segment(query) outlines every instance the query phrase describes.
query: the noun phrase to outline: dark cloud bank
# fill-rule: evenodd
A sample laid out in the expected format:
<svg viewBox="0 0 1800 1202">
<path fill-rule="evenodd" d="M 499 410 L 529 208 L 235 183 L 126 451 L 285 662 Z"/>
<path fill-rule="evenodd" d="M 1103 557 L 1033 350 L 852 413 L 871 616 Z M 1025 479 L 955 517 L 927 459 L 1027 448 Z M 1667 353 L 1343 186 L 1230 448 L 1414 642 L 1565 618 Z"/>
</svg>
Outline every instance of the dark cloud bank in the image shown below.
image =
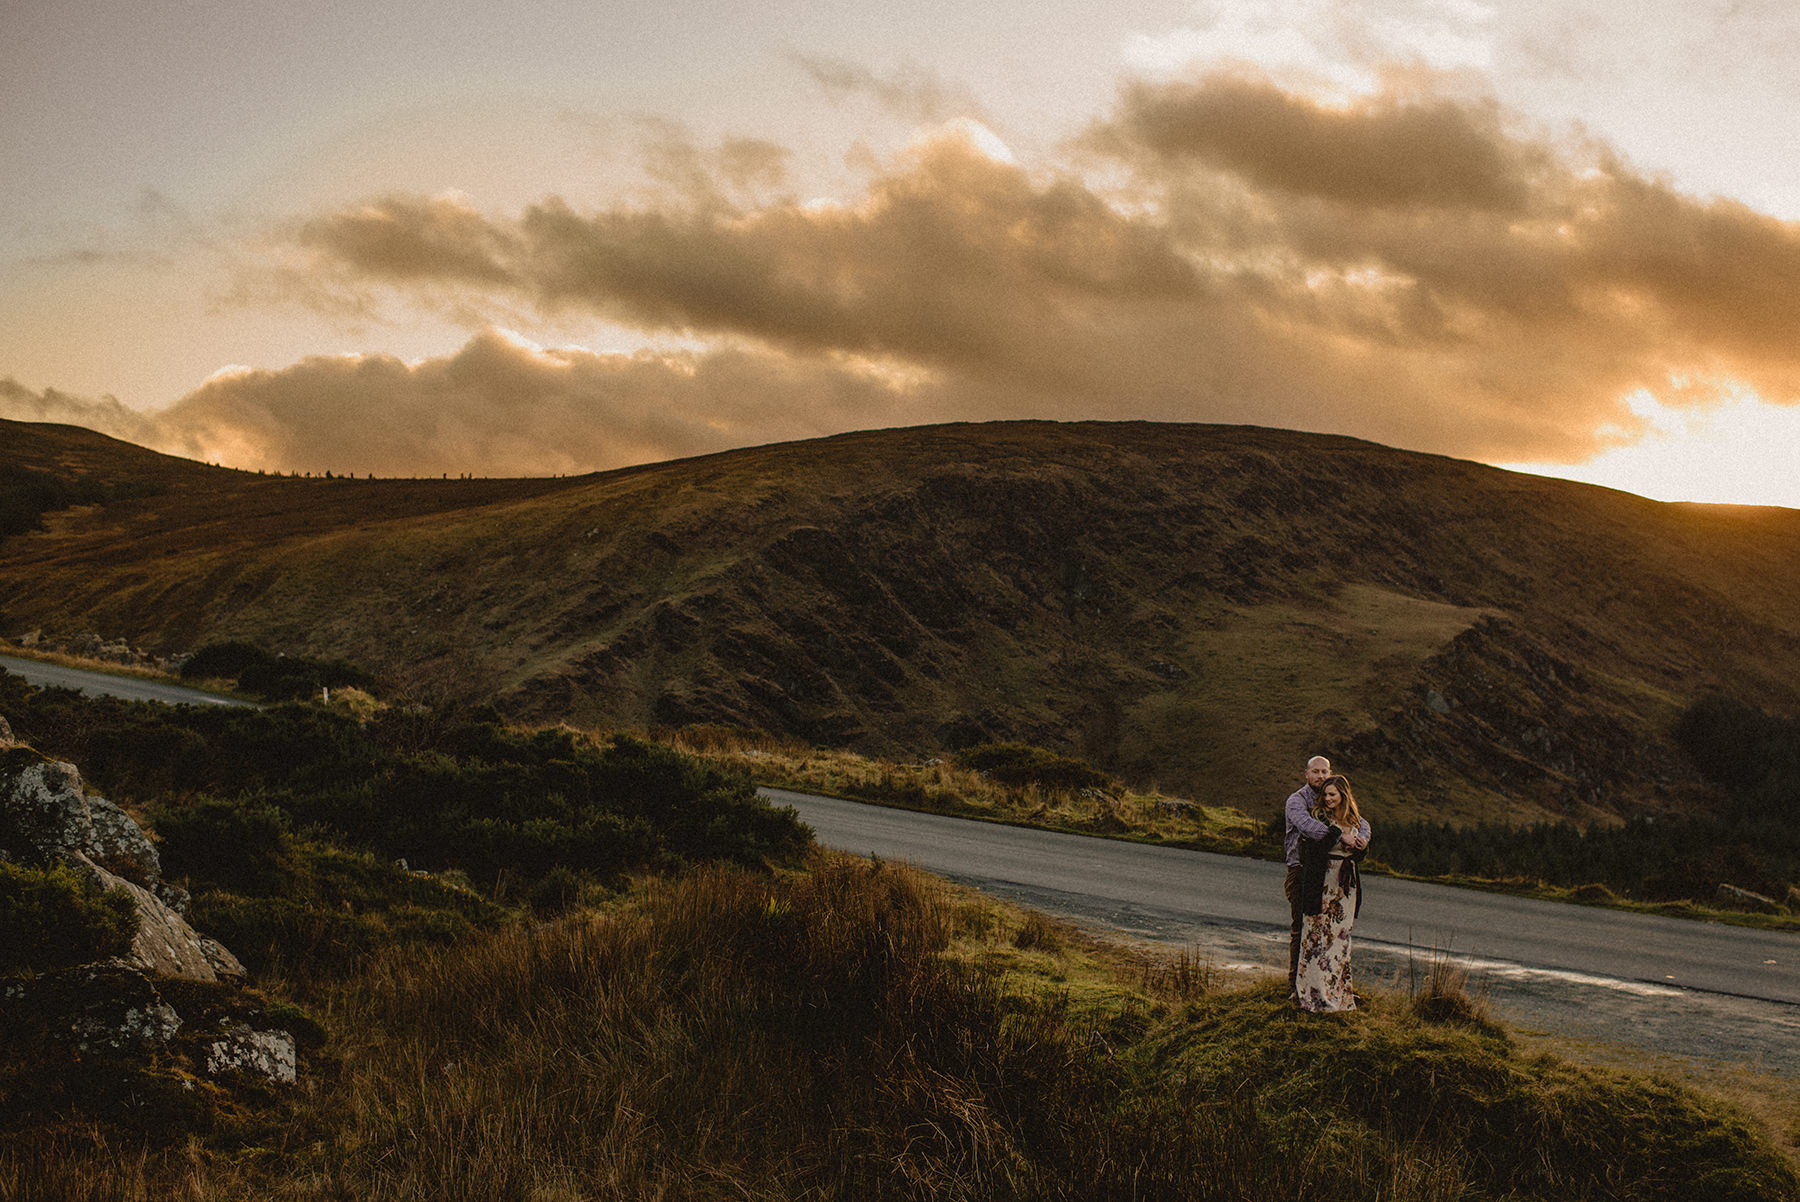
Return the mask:
<svg viewBox="0 0 1800 1202">
<path fill-rule="evenodd" d="M 780 180 L 783 150 L 751 139 L 688 155 L 664 203 L 587 211 L 554 197 L 511 217 L 485 214 L 461 199 L 392 196 L 299 223 L 292 235 L 311 288 L 341 304 L 366 304 L 386 293 L 453 298 L 472 311 L 591 315 L 647 332 L 698 339 L 713 349 L 673 355 L 546 350 L 488 331 L 451 356 L 410 365 L 382 356 L 307 359 L 282 370 L 223 375 L 151 419 L 97 408 L 90 422 L 137 438 L 153 422 L 156 446 L 257 467 L 397 472 L 571 472 L 866 426 L 1028 416 L 1243 422 L 1350 433 L 1410 448 L 1496 460 L 1578 460 L 1634 421 L 1621 400 L 1639 389 L 1670 403 L 1707 403 L 1728 387 L 1748 387 L 1777 404 L 1800 401 L 1800 229 L 1728 201 L 1686 197 L 1598 146 L 1561 146 L 1515 133 L 1497 107 L 1425 94 L 1376 96 L 1339 109 L 1252 78 L 1220 74 L 1191 83 L 1129 86 L 1114 113 L 1085 132 L 1062 167 L 998 162 L 953 127 L 886 166 L 852 204 L 732 203 L 746 177 Z M 11 413 L 50 402 L 15 386 L 0 399 Z"/>
</svg>

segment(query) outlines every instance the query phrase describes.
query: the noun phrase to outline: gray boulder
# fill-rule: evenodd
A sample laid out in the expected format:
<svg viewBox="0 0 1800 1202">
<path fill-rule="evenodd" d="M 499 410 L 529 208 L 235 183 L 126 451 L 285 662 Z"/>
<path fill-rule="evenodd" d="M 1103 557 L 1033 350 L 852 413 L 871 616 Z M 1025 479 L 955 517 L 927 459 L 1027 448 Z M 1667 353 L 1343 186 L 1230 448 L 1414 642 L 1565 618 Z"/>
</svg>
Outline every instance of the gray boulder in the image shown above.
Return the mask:
<svg viewBox="0 0 1800 1202">
<path fill-rule="evenodd" d="M 294 1036 L 285 1030 L 257 1030 L 244 1023 L 234 1025 L 219 1039 L 208 1044 L 205 1067 L 209 1075 L 218 1076 L 228 1072 L 241 1072 L 282 1084 L 293 1084 L 297 1078 L 297 1051 Z"/>
<path fill-rule="evenodd" d="M 138 928 L 131 947 L 124 958 L 127 964 L 158 975 L 208 982 L 223 979 L 242 979 L 247 975 L 241 963 L 221 945 L 197 932 L 183 917 L 144 886 L 112 874 L 80 852 L 71 852 L 66 859 L 104 891 L 120 887 L 130 894 L 137 906 Z"/>
<path fill-rule="evenodd" d="M 160 858 L 154 846 L 134 820 L 114 803 L 96 795 L 89 795 L 87 799 L 92 828 L 91 840 L 83 850 L 93 862 L 115 875 L 148 889 L 154 889 L 160 882 Z"/>
<path fill-rule="evenodd" d="M 41 865 L 57 862 L 64 850 L 87 848 L 94 838 L 93 820 L 78 771 L 70 764 L 48 760 L 25 748 L 12 748 L 0 760 L 0 848 L 16 861 Z"/>
<path fill-rule="evenodd" d="M 155 974 L 201 981 L 244 978 L 244 967 L 217 942 L 203 937 L 185 921 L 186 892 L 161 881 L 158 852 L 138 824 L 113 802 L 87 793 L 77 769 L 69 763 L 49 760 L 29 748 L 15 747 L 0 752 L 0 856 L 35 866 L 66 864 L 79 870 L 103 890 L 122 888 L 134 898 L 140 923 L 126 962 Z"/>
<path fill-rule="evenodd" d="M 111 962 L 61 970 L 27 979 L 8 981 L 0 992 L 0 1009 L 12 1029 L 25 1031 L 74 1053 L 148 1054 L 164 1048 L 181 1028 L 181 1019 L 159 993 L 153 981 L 142 971 Z"/>
</svg>

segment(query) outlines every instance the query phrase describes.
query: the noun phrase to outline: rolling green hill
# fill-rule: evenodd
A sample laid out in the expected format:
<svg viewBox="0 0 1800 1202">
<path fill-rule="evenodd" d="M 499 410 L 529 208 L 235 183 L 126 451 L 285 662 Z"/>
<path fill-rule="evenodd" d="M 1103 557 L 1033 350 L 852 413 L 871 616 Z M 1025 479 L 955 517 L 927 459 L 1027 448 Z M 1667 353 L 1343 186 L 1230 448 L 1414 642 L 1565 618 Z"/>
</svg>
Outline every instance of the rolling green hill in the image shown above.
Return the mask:
<svg viewBox="0 0 1800 1202">
<path fill-rule="evenodd" d="M 521 718 L 613 726 L 733 724 L 899 758 L 922 758 L 978 741 L 1019 740 L 1074 753 L 1135 782 L 1269 813 L 1313 752 L 1332 754 L 1381 813 L 1410 816 L 1607 819 L 1629 811 L 1692 809 L 1710 796 L 1668 735 L 1681 708 L 1716 690 L 1779 714 L 1800 709 L 1800 511 L 1676 504 L 1340 438 L 1247 427 L 1026 422 L 870 431 L 561 480 L 358 480 L 267 477 L 185 463 L 66 427 L 0 423 L 0 467 L 158 480 L 162 493 L 49 514 L 49 530 L 0 541 L 0 635 L 100 633 L 168 654 L 226 637 L 358 663 L 415 696 L 493 698 Z"/>
</svg>

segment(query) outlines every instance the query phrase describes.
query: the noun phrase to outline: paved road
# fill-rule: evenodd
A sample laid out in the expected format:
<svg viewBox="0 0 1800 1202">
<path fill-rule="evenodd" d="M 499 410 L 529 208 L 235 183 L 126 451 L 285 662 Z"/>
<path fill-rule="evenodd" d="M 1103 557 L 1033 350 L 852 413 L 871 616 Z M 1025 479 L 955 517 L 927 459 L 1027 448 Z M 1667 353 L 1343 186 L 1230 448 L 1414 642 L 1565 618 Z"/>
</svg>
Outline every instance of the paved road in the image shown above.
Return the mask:
<svg viewBox="0 0 1800 1202">
<path fill-rule="evenodd" d="M 250 703 L 186 687 L 147 679 L 82 670 L 40 661 L 0 655 L 0 668 L 35 685 L 73 688 L 91 696 L 108 695 L 136 701 L 155 701 L 171 704 L 246 705 Z"/>
<path fill-rule="evenodd" d="M 1513 897 L 1369 876 L 1364 907 L 1356 925 L 1357 980 L 1403 988 L 1440 954 L 1470 969 L 1474 988 L 1512 1025 L 1593 1048 L 1623 1047 L 1679 1073 L 1694 1065 L 1738 1065 L 1800 1081 L 1800 936 Z M 825 847 L 905 861 L 997 895 L 1106 930 L 1195 949 L 1220 968 L 1283 974 L 1287 955 L 1287 919 L 1279 864 L 947 818 L 765 788 L 772 802 L 793 805 Z"/>
<path fill-rule="evenodd" d="M 775 803 L 793 805 L 826 847 L 912 862 L 923 868 L 969 882 L 1002 885 L 1052 898 L 1097 916 L 1110 914 L 1123 929 L 1205 925 L 1265 931 L 1287 929 L 1281 865 L 1264 861 L 984 823 L 765 789 Z M 1462 957 L 1636 983 L 1800 1004 L 1800 933 L 1776 932 L 1574 905 L 1370 876 L 1356 930 L 1357 945 L 1451 951 Z"/>
</svg>

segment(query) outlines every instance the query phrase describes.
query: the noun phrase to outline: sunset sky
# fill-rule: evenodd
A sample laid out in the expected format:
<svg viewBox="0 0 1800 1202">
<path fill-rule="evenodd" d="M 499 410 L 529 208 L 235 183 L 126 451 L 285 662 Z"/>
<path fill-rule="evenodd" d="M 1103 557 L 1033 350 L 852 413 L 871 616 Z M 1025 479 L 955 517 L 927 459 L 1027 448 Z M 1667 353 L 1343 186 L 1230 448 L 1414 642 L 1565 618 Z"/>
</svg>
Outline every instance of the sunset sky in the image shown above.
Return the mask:
<svg viewBox="0 0 1800 1202">
<path fill-rule="evenodd" d="M 866 427 L 1023 417 L 1239 422 L 1333 433 L 1607 484 L 1659 498 L 1800 505 L 1800 81 L 1800 10 L 1788 0 L 1514 0 L 942 3 L 391 3 L 10 0 L 0 58 L 0 417 L 74 422 L 175 453 L 246 468 L 391 474 L 575 472 Z"/>
</svg>

